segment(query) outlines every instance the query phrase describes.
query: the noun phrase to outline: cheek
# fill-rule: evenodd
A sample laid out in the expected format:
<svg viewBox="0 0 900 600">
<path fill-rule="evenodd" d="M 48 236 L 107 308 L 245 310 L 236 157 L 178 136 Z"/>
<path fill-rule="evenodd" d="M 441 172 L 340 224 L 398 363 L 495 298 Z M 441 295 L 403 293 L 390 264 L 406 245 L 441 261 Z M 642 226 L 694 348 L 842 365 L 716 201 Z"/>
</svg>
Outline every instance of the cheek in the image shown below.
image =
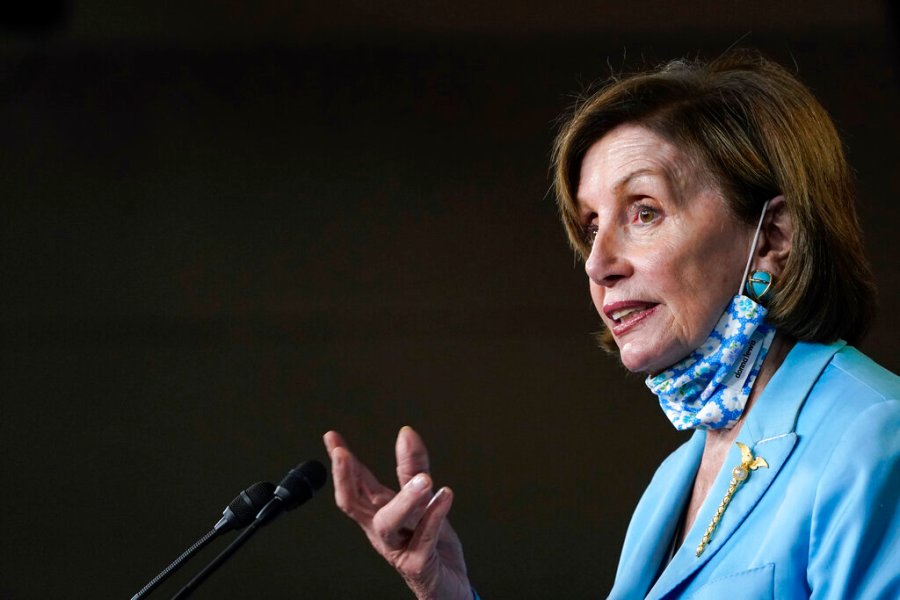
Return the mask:
<svg viewBox="0 0 900 600">
<path fill-rule="evenodd" d="M 605 288 L 596 284 L 590 281 L 589 286 L 589 290 L 593 304 L 597 313 L 606 324 L 609 325 L 603 312 L 603 308 L 605 296 Z"/>
<path fill-rule="evenodd" d="M 589 281 L 589 289 L 592 300 L 597 312 L 602 314 L 602 308 L 603 304 L 604 292 L 602 287 L 594 283 Z"/>
<path fill-rule="evenodd" d="M 634 274 L 640 276 L 642 284 L 652 284 L 667 288 L 677 281 L 680 272 L 685 265 L 695 260 L 695 249 L 693 245 L 682 238 L 682 232 L 673 233 L 668 231 L 654 239 L 648 239 L 636 244 L 629 258 L 634 268 Z"/>
</svg>

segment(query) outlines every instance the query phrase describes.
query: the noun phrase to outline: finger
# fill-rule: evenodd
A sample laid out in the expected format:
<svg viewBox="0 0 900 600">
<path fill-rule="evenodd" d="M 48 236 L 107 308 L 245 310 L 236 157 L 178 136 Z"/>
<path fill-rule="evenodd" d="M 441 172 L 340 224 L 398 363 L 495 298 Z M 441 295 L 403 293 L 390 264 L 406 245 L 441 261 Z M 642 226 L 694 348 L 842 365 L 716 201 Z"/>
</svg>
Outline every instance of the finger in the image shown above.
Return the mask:
<svg viewBox="0 0 900 600">
<path fill-rule="evenodd" d="M 322 437 L 327 451 L 330 457 L 333 450 L 337 447 L 348 447 L 342 436 L 337 431 L 329 431 Z"/>
<path fill-rule="evenodd" d="M 422 557 L 430 556 L 434 550 L 440 535 L 442 527 L 453 503 L 453 491 L 448 487 L 442 487 L 429 503 L 408 545 L 408 553 Z"/>
<path fill-rule="evenodd" d="M 405 486 L 417 473 L 430 473 L 430 467 L 427 449 L 422 439 L 417 432 L 407 425 L 399 430 L 395 448 L 397 467 L 397 475 L 400 485 Z"/>
<path fill-rule="evenodd" d="M 337 446 L 331 451 L 332 467 L 332 476 L 335 493 L 335 502 L 340 509 L 363 526 L 367 526 L 377 511 L 391 500 L 395 494 L 392 490 L 382 485 L 371 473 L 346 447 Z"/>
<path fill-rule="evenodd" d="M 335 462 L 334 451 L 340 448 L 339 456 L 348 464 L 344 465 L 349 469 L 349 475 L 352 481 L 360 488 L 361 492 L 368 496 L 380 496 L 386 493 L 390 496 L 385 500 L 379 506 L 388 501 L 395 494 L 392 490 L 381 484 L 366 466 L 353 455 L 343 438 L 337 431 L 328 431 L 323 438 L 330 458 Z"/>
<path fill-rule="evenodd" d="M 358 521 L 365 516 L 360 509 L 359 505 L 357 477 L 352 455 L 344 447 L 336 447 L 329 451 L 332 469 L 332 478 L 336 505 L 345 513 Z"/>
<path fill-rule="evenodd" d="M 432 480 L 427 474 L 421 473 L 411 479 L 394 498 L 377 512 L 372 520 L 372 533 L 381 540 L 389 548 L 394 549 L 404 546 L 411 537 L 425 511 L 431 496 Z"/>
</svg>

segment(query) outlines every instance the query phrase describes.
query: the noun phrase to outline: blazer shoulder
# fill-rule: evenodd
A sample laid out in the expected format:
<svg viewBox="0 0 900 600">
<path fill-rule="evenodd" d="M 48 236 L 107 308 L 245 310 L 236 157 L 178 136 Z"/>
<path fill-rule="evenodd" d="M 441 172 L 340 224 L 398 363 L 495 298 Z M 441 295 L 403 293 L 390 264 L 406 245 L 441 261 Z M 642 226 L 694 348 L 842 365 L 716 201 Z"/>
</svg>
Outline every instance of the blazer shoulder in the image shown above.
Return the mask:
<svg viewBox="0 0 900 600">
<path fill-rule="evenodd" d="M 871 401 L 900 399 L 900 377 L 883 367 L 855 348 L 850 346 L 846 346 L 835 354 L 829 366 L 830 370 L 834 371 L 832 384 L 837 383 L 848 392 L 868 397 Z"/>
<path fill-rule="evenodd" d="M 854 380 L 859 387 L 864 388 L 886 399 L 900 399 L 900 377 L 882 366 L 852 346 L 843 346 L 834 356 L 830 365 Z"/>
</svg>

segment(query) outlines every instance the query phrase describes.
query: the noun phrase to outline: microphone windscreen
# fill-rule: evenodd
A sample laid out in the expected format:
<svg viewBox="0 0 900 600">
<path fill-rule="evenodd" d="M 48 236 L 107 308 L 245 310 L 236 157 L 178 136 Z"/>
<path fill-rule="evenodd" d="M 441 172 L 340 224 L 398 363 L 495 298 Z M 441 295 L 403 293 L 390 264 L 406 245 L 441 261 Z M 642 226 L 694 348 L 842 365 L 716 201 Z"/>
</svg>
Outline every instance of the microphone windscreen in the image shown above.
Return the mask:
<svg viewBox="0 0 900 600">
<path fill-rule="evenodd" d="M 273 498 L 275 487 L 271 482 L 257 482 L 240 493 L 225 509 L 222 517 L 215 526 L 215 530 L 221 533 L 235 529 L 241 529 L 253 522 L 258 512 Z"/>
<path fill-rule="evenodd" d="M 302 504 L 308 500 L 323 486 L 327 479 L 327 472 L 323 464 L 315 460 L 305 462 L 290 470 L 276 489 L 274 495 L 282 500 L 285 510 L 290 510 Z"/>
<path fill-rule="evenodd" d="M 274 496 L 275 485 L 270 482 L 257 482 L 252 485 L 242 492 L 230 503 L 228 508 L 232 511 L 234 518 L 233 529 L 240 529 L 251 523 L 261 508 Z"/>
</svg>

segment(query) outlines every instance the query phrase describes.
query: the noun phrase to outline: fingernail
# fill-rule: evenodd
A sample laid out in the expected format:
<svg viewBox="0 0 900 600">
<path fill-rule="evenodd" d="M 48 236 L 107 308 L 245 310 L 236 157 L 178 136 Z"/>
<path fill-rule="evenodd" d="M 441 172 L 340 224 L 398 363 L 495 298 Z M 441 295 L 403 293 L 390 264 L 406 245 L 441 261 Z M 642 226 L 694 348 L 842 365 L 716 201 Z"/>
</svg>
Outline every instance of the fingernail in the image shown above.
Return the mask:
<svg viewBox="0 0 900 600">
<path fill-rule="evenodd" d="M 413 431 L 412 427 L 405 425 L 398 431 L 398 439 L 402 440 L 401 442 L 405 450 L 409 447 L 409 437 Z"/>
<path fill-rule="evenodd" d="M 428 504 L 426 508 L 434 504 L 441 502 L 447 495 L 447 487 L 442 487 L 431 499 Z"/>
<path fill-rule="evenodd" d="M 421 491 L 425 489 L 428 485 L 428 479 L 424 474 L 419 474 L 409 481 L 408 485 L 411 490 L 417 491 Z"/>
</svg>

